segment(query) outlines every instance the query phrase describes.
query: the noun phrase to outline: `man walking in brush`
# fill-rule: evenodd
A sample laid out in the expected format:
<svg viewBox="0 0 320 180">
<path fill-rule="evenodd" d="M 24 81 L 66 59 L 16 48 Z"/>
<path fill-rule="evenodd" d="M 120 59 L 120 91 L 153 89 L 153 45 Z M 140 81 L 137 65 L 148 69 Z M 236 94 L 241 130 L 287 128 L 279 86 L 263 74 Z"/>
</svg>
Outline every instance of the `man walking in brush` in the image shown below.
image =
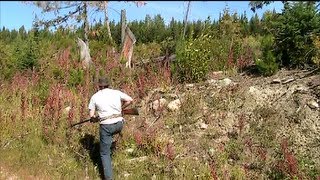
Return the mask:
<svg viewBox="0 0 320 180">
<path fill-rule="evenodd" d="M 111 160 L 111 152 L 112 138 L 114 134 L 120 133 L 123 127 L 123 122 L 124 120 L 122 116 L 122 109 L 126 107 L 132 103 L 133 99 L 128 95 L 120 91 L 109 88 L 110 83 L 107 78 L 100 78 L 98 82 L 99 91 L 94 94 L 91 98 L 88 106 L 89 110 L 90 118 L 93 120 L 90 122 L 96 122 L 100 121 L 100 154 L 102 162 L 103 168 L 104 176 L 106 180 L 111 180 L 113 177 L 112 167 Z M 98 118 L 95 115 L 95 110 L 97 110 Z"/>
</svg>

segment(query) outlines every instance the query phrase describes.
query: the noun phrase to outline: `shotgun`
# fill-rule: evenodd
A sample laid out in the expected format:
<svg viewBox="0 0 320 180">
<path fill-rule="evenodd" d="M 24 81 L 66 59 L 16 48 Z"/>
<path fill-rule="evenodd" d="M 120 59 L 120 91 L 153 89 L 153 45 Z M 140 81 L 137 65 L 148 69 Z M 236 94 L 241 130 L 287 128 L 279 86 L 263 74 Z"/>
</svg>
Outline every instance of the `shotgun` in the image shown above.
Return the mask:
<svg viewBox="0 0 320 180">
<path fill-rule="evenodd" d="M 138 109 L 134 107 L 135 108 L 122 109 L 122 115 L 139 115 L 139 113 Z M 77 123 L 71 125 L 70 127 L 73 127 L 77 125 L 82 124 L 86 122 L 88 122 L 92 119 L 90 118 L 85 120 L 84 120 Z"/>
</svg>

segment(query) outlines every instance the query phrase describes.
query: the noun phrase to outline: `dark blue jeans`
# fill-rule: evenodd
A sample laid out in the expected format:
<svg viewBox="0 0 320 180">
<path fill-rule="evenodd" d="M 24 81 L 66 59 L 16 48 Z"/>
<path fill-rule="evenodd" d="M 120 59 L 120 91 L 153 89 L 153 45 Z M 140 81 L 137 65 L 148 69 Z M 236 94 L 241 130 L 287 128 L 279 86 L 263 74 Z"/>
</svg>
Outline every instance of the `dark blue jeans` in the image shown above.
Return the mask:
<svg viewBox="0 0 320 180">
<path fill-rule="evenodd" d="M 114 124 L 101 124 L 100 127 L 100 154 L 102 162 L 104 174 L 105 179 L 110 180 L 114 179 L 113 178 L 112 166 L 111 159 L 111 148 L 113 140 L 112 138 L 114 134 L 120 133 L 123 127 L 123 121 L 121 121 Z"/>
</svg>

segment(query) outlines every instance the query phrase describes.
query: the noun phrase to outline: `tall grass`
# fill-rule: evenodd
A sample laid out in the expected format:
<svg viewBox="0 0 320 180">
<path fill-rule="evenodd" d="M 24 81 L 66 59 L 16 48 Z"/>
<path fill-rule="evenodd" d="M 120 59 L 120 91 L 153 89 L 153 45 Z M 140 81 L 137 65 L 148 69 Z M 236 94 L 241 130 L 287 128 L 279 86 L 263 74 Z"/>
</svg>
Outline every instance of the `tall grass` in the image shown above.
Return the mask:
<svg viewBox="0 0 320 180">
<path fill-rule="evenodd" d="M 97 165 L 92 163 L 92 156 L 91 149 L 86 147 L 82 142 L 86 141 L 88 134 L 92 134 L 95 141 L 98 139 L 98 129 L 96 124 L 85 124 L 80 127 L 71 129 L 69 127 L 71 124 L 82 120 L 88 116 L 87 106 L 89 98 L 95 92 L 94 81 L 98 75 L 106 75 L 111 78 L 114 88 L 118 88 L 123 90 L 135 98 L 142 98 L 146 95 L 147 91 L 157 86 L 157 83 L 170 85 L 170 76 L 166 75 L 168 70 L 159 69 L 156 74 L 153 70 L 146 71 L 142 70 L 132 71 L 124 68 L 115 57 L 102 61 L 97 61 L 95 65 L 98 72 L 92 69 L 88 70 L 81 70 L 81 63 L 74 59 L 75 55 L 71 51 L 71 46 L 61 50 L 51 62 L 41 62 L 39 71 L 28 71 L 21 73 L 19 72 L 15 74 L 10 82 L 5 82 L 1 85 L 0 122 L 0 131 L 1 157 L 0 161 L 10 165 L 28 169 L 31 174 L 46 175 L 53 179 L 76 179 L 85 177 L 96 179 L 99 175 L 99 171 Z M 169 144 L 168 151 L 172 154 L 172 148 Z M 75 70 L 82 73 L 69 73 Z M 146 66 L 145 68 L 158 68 L 156 67 Z M 39 167 L 41 167 L 41 171 L 38 173 Z M 168 158 L 172 158 L 171 154 Z"/>
</svg>

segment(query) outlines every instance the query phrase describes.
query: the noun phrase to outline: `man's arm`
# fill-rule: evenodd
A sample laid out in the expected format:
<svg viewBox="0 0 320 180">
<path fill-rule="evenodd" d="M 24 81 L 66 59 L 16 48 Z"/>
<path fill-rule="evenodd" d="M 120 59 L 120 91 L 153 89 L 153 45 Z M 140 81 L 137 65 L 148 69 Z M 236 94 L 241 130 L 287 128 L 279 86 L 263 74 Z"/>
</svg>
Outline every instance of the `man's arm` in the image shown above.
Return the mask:
<svg viewBox="0 0 320 180">
<path fill-rule="evenodd" d="M 123 102 L 122 106 L 122 110 L 123 109 L 127 107 L 131 104 L 132 104 L 132 101 L 134 100 L 128 100 L 126 101 L 121 101 Z"/>
<path fill-rule="evenodd" d="M 95 109 L 90 109 L 89 112 L 90 118 L 95 117 Z"/>
<path fill-rule="evenodd" d="M 128 95 L 127 94 L 120 91 L 119 90 L 122 104 L 122 106 L 121 108 L 123 109 L 130 105 L 131 103 L 132 105 L 133 99 L 133 98 Z"/>
<path fill-rule="evenodd" d="M 88 107 L 89 111 L 89 114 L 90 118 L 94 118 L 95 116 L 95 102 L 93 97 L 91 97 Z"/>
<path fill-rule="evenodd" d="M 90 109 L 89 112 L 90 117 L 90 121 L 91 123 L 95 123 L 99 121 L 99 118 L 95 116 L 95 109 Z"/>
</svg>

